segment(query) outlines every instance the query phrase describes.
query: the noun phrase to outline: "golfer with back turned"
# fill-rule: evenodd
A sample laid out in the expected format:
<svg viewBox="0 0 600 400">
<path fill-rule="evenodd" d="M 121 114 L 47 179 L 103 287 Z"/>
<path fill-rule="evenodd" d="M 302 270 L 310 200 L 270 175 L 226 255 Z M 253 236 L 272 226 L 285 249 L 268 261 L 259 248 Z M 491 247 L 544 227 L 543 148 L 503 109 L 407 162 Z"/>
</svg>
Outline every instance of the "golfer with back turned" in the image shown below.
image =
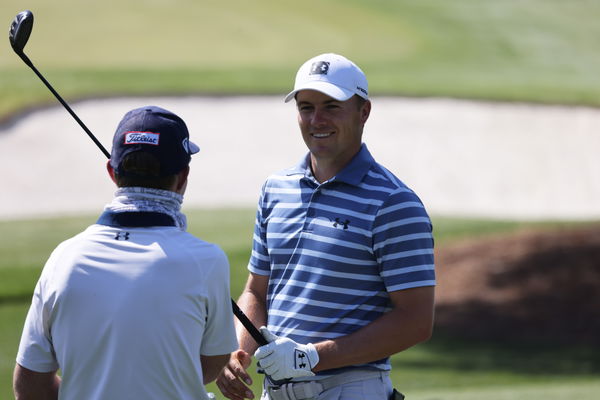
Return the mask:
<svg viewBox="0 0 600 400">
<path fill-rule="evenodd" d="M 186 232 L 186 217 L 180 210 L 187 183 L 191 155 L 199 150 L 190 140 L 184 120 L 160 107 L 148 106 L 127 112 L 114 134 L 112 155 L 107 165 L 109 175 L 118 187 L 114 198 L 94 225 L 58 246 L 47 261 L 36 287 L 21 339 L 14 375 L 14 392 L 17 399 L 113 400 L 126 399 L 209 399 L 204 385 L 214 379 L 237 347 L 230 300 L 228 259 L 220 248 L 196 238 Z"/>
<path fill-rule="evenodd" d="M 332 400 L 400 398 L 400 394 L 393 391 L 389 376 L 390 356 L 429 338 L 432 331 L 435 277 L 434 270 L 432 226 L 424 207 L 417 195 L 389 171 L 374 160 L 361 138 L 371 110 L 366 77 L 359 67 L 341 55 L 323 54 L 307 61 L 298 71 L 294 89 L 284 101 L 295 100 L 300 130 L 309 152 L 296 166 L 270 176 L 264 184 L 258 206 L 248 280 L 238 304 L 260 329 L 270 343 L 259 348 L 241 326 L 237 330 L 240 349 L 235 352 L 217 380 L 217 384 L 224 395 L 231 399 L 255 398 L 245 383 L 252 383 L 247 371 L 254 353 L 260 369 L 268 376 L 264 383 L 262 399 L 280 400 L 320 399 Z"/>
</svg>

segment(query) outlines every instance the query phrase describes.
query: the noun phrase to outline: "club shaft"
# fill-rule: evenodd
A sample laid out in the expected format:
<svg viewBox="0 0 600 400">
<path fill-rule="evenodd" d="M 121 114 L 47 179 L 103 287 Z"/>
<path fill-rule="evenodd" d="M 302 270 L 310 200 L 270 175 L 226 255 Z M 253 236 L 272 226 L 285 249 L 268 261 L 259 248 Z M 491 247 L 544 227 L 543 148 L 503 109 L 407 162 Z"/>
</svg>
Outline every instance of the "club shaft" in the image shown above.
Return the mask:
<svg viewBox="0 0 600 400">
<path fill-rule="evenodd" d="M 234 313 L 238 319 L 250 334 L 257 343 L 261 346 L 268 344 L 266 340 L 260 332 L 238 306 L 233 299 L 231 300 Z"/>
<path fill-rule="evenodd" d="M 39 71 L 35 67 L 31 62 L 25 62 L 35 73 L 64 107 L 78 123 L 84 130 L 87 134 L 103 153 L 106 157 L 110 159 L 110 153 L 106 149 L 97 139 L 93 134 L 63 99 L 55 90 Z"/>
</svg>

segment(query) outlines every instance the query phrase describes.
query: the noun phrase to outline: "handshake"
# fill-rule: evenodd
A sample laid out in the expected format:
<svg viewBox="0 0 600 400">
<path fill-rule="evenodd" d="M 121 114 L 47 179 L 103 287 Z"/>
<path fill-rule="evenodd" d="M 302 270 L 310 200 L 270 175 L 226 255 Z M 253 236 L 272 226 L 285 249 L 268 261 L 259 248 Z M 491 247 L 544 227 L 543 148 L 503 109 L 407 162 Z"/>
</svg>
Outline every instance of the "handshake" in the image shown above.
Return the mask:
<svg viewBox="0 0 600 400">
<path fill-rule="evenodd" d="M 314 345 L 311 343 L 305 345 L 297 343 L 289 338 L 284 338 L 274 335 L 264 326 L 259 329 L 264 337 L 269 343 L 257 349 L 254 355 L 258 361 L 258 366 L 272 379 L 276 381 L 309 376 L 314 376 L 312 369 L 316 366 L 319 361 L 318 353 Z"/>
</svg>

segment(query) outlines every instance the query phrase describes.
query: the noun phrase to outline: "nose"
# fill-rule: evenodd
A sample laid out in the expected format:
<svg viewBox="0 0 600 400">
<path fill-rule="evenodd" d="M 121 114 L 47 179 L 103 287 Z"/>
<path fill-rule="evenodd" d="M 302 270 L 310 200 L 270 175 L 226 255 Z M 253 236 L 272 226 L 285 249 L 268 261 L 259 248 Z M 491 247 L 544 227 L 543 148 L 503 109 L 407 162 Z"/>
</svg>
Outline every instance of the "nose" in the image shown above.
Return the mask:
<svg viewBox="0 0 600 400">
<path fill-rule="evenodd" d="M 318 109 L 315 109 L 311 116 L 311 123 L 313 126 L 317 126 L 317 127 L 325 124 L 326 122 L 325 114 L 322 110 Z"/>
</svg>

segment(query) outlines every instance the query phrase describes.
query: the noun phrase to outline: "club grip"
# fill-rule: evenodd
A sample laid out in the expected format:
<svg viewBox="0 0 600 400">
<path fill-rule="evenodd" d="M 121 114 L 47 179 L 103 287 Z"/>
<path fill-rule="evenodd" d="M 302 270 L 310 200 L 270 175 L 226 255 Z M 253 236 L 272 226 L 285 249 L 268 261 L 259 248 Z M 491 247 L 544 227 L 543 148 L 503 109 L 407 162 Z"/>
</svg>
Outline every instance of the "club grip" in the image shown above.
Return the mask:
<svg viewBox="0 0 600 400">
<path fill-rule="evenodd" d="M 242 311 L 232 298 L 231 300 L 233 312 L 238 319 L 250 334 L 257 343 L 261 346 L 268 344 L 267 340 L 263 336 L 260 332 L 249 319 Z"/>
</svg>

